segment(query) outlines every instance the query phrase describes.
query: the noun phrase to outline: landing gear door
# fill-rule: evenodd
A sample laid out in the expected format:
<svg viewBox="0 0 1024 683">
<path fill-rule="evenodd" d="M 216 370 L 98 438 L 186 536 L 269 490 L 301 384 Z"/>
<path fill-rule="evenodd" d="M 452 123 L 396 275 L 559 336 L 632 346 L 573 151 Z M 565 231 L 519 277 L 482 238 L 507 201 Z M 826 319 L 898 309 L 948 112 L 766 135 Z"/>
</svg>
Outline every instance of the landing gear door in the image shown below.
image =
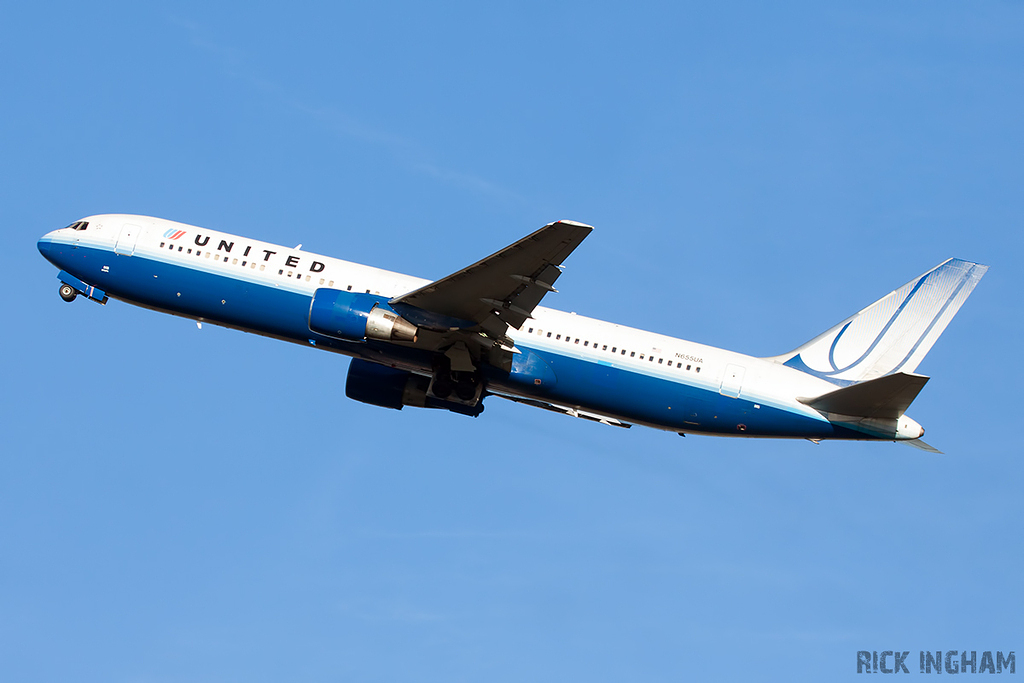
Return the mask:
<svg viewBox="0 0 1024 683">
<path fill-rule="evenodd" d="M 115 245 L 115 254 L 129 256 L 133 255 L 139 235 L 142 229 L 136 225 L 126 223 L 122 227 Z"/>
<path fill-rule="evenodd" d="M 729 364 L 726 368 L 720 390 L 721 395 L 737 398 L 740 395 L 745 369 L 737 365 Z"/>
</svg>

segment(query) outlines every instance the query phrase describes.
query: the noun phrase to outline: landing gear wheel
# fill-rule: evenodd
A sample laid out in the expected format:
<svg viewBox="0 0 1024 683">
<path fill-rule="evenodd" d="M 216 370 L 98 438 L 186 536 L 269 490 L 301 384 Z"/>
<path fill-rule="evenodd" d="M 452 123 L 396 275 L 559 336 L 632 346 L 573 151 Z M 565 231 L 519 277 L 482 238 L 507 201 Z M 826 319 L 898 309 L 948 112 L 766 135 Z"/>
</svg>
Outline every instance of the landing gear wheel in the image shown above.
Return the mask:
<svg viewBox="0 0 1024 683">
<path fill-rule="evenodd" d="M 433 370 L 433 378 L 430 390 L 434 396 L 442 400 L 447 399 L 451 394 L 454 388 L 450 364 L 449 360 L 445 356 L 440 356 L 434 359 Z"/>
<path fill-rule="evenodd" d="M 476 394 L 476 380 L 475 373 L 466 373 L 461 376 L 458 381 L 455 388 L 456 395 L 461 399 L 465 401 L 469 401 L 473 399 Z"/>
<path fill-rule="evenodd" d="M 451 380 L 442 374 L 434 379 L 432 390 L 436 397 L 443 400 L 448 398 L 452 392 L 453 386 Z"/>
<path fill-rule="evenodd" d="M 77 296 L 77 292 L 74 288 L 67 284 L 62 284 L 59 289 L 59 294 L 62 299 L 66 302 L 71 302 L 75 300 Z"/>
</svg>

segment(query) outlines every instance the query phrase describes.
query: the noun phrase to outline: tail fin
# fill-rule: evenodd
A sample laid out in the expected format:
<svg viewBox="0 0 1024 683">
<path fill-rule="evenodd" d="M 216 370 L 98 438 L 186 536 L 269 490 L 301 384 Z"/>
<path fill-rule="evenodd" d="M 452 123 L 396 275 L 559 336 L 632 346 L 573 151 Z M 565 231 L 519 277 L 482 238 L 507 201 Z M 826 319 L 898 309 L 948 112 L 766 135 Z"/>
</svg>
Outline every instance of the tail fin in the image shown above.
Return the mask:
<svg viewBox="0 0 1024 683">
<path fill-rule="evenodd" d="M 771 359 L 775 361 L 844 386 L 899 372 L 913 373 L 989 267 L 958 259 L 949 259 L 791 352 Z"/>
</svg>

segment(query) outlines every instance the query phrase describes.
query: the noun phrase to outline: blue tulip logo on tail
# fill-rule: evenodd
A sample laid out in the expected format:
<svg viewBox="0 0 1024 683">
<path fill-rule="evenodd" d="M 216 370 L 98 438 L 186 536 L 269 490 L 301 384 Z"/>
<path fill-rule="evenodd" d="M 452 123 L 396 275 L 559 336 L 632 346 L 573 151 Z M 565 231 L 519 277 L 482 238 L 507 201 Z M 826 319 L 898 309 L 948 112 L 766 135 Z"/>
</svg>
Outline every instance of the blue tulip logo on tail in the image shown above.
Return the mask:
<svg viewBox="0 0 1024 683">
<path fill-rule="evenodd" d="M 844 386 L 873 379 L 898 372 L 913 373 L 987 270 L 987 266 L 958 259 L 949 259 L 791 352 L 773 359 L 788 366 Z"/>
</svg>

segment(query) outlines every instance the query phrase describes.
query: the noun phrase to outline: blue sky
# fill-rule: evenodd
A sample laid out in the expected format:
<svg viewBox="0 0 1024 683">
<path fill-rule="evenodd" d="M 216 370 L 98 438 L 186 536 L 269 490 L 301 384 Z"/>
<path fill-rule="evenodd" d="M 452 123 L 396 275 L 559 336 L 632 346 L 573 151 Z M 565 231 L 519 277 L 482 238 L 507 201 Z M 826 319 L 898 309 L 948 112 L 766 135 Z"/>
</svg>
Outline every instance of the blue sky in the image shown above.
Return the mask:
<svg viewBox="0 0 1024 683">
<path fill-rule="evenodd" d="M 345 4 L 10 4 L 0 27 L 0 201 L 6 215 L 0 409 L 0 667 L 6 680 L 144 681 L 821 680 L 854 678 L 857 650 L 910 650 L 914 673 L 919 649 L 1024 651 L 1019 423 L 1024 129 L 1024 8 L 1014 3 L 656 4 L 639 7 L 557 3 Z M 645 429 L 617 430 L 491 399 L 481 418 L 365 406 L 345 399 L 343 358 L 130 307 L 59 300 L 54 269 L 36 253 L 36 238 L 88 214 L 136 212 L 238 233 L 425 277 L 441 277 L 558 218 L 586 221 L 597 229 L 571 257 L 550 306 L 758 355 L 786 352 L 951 255 L 992 268 L 918 370 L 934 377 L 911 410 L 943 457 L 892 444 L 685 438 Z"/>
</svg>

